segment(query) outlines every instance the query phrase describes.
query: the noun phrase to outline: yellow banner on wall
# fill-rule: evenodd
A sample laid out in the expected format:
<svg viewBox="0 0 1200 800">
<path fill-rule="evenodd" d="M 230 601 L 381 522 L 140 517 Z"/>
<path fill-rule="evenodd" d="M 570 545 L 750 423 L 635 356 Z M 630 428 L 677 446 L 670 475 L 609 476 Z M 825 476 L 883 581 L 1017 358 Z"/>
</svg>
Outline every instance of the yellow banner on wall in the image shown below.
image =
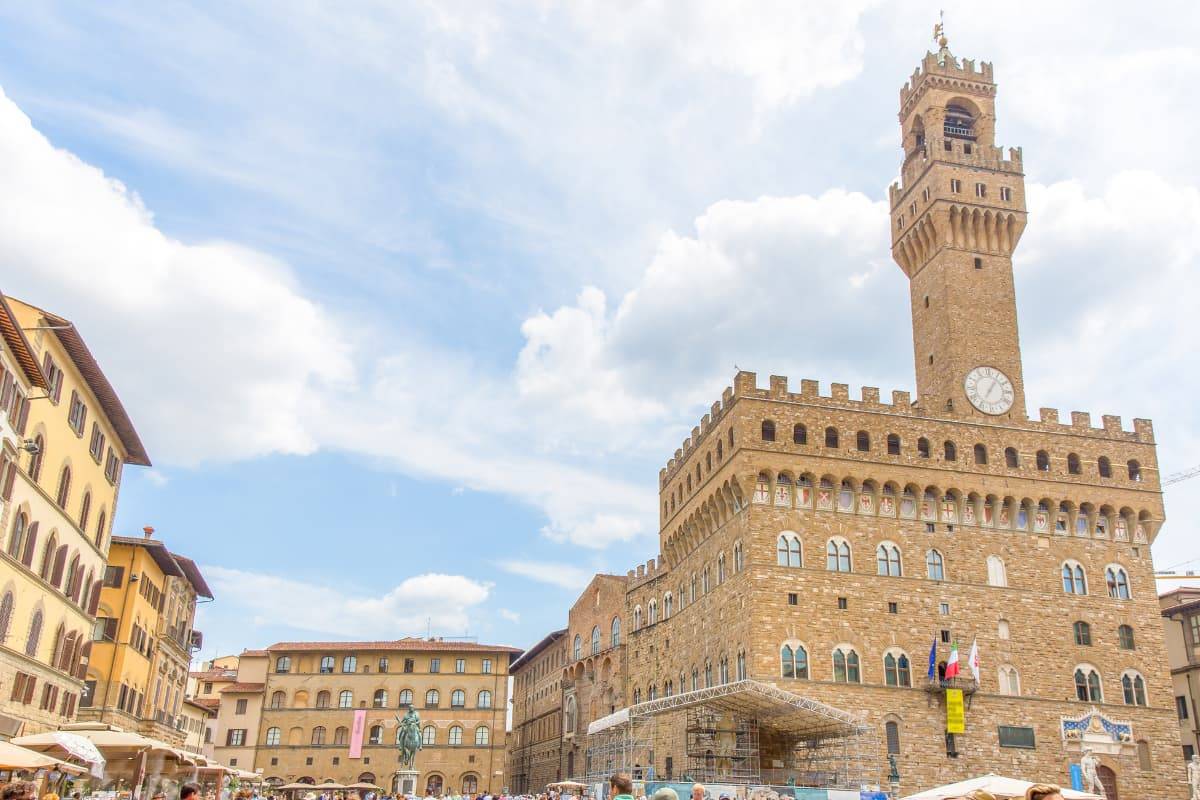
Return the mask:
<svg viewBox="0 0 1200 800">
<path fill-rule="evenodd" d="M 964 698 L 962 689 L 946 689 L 946 733 L 965 733 L 965 726 Z"/>
</svg>

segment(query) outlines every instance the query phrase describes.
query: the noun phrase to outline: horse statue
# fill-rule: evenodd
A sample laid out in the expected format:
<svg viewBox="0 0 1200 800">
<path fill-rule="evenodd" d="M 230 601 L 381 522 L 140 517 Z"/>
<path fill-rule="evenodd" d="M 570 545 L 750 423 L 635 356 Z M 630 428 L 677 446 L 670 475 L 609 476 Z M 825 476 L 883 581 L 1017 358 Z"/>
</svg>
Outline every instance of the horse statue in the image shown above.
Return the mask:
<svg viewBox="0 0 1200 800">
<path fill-rule="evenodd" d="M 400 752 L 400 763 L 403 768 L 410 770 L 414 768 L 416 754 L 422 747 L 422 741 L 419 716 L 414 709 L 410 708 L 403 718 L 396 717 L 398 723 L 397 746 Z"/>
</svg>

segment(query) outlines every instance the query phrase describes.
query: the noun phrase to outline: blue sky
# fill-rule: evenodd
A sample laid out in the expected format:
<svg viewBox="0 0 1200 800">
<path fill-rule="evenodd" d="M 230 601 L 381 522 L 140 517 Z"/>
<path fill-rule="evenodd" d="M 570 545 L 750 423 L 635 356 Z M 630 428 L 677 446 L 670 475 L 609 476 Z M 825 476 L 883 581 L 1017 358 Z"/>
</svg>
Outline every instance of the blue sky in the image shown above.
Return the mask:
<svg viewBox="0 0 1200 800">
<path fill-rule="evenodd" d="M 7 41 L 0 60 L 0 288 L 76 320 L 123 397 L 157 466 L 127 471 L 115 525 L 124 534 L 152 524 L 167 543 L 202 563 L 219 597 L 201 612 L 206 657 L 284 638 L 390 637 L 427 630 L 526 646 L 557 625 L 590 570 L 620 571 L 656 554 L 656 473 L 731 378 L 735 368 L 891 389 L 912 387 L 907 288 L 888 254 L 886 188 L 899 169 L 898 90 L 924 53 L 939 3 L 755 3 L 621 4 L 545 3 L 209 3 L 189 5 L 46 3 L 0 8 Z M 1186 104 L 1199 73 L 1197 8 L 1185 3 L 1147 19 L 1126 4 L 1016 3 L 984 16 L 973 4 L 946 4 L 951 47 L 960 56 L 994 61 L 999 88 L 998 144 L 1024 147 L 1031 218 L 1016 264 L 1029 407 L 1153 417 L 1165 473 L 1200 464 L 1196 358 L 1200 205 L 1196 111 Z M 1162 567 L 1196 558 L 1198 479 L 1167 490 L 1168 522 L 1154 553 Z"/>
</svg>

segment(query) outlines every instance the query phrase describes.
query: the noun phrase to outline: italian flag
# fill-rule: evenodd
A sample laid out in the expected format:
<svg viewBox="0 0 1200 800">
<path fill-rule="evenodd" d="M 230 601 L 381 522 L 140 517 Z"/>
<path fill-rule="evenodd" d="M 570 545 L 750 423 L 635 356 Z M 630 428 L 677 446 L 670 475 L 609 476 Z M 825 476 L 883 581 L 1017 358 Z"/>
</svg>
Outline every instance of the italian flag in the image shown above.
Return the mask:
<svg viewBox="0 0 1200 800">
<path fill-rule="evenodd" d="M 950 656 L 947 662 L 944 675 L 947 680 L 955 678 L 959 675 L 960 667 L 958 645 L 956 640 L 952 645 Z"/>
</svg>

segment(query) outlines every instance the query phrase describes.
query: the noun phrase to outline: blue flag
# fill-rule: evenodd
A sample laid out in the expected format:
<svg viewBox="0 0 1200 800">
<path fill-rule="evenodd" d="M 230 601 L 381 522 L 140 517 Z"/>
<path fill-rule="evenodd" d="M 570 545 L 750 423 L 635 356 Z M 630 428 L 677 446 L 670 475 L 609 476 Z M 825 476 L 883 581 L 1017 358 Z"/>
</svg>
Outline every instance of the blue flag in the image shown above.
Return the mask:
<svg viewBox="0 0 1200 800">
<path fill-rule="evenodd" d="M 931 681 L 935 679 L 936 673 L 937 636 L 935 636 L 932 643 L 929 655 L 927 678 Z"/>
</svg>

